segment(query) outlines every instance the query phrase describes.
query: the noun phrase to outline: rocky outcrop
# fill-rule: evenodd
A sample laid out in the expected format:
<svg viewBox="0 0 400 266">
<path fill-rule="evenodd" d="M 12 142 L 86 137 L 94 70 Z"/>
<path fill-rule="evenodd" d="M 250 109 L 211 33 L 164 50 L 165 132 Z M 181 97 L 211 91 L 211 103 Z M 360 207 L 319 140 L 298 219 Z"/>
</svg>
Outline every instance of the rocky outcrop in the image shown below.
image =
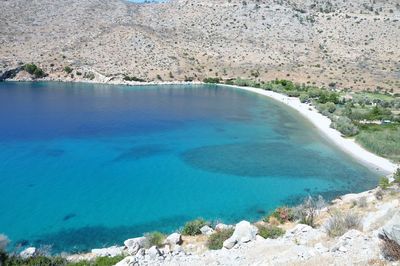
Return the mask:
<svg viewBox="0 0 400 266">
<path fill-rule="evenodd" d="M 388 221 L 382 229 L 388 238 L 394 241 L 398 244 L 400 245 L 400 211 L 396 211 L 398 212 L 392 217 L 392 219 Z"/>
<path fill-rule="evenodd" d="M 8 79 L 12 79 L 24 68 L 22 66 L 18 67 L 9 69 L 6 69 L 1 72 L 0 73 L 0 81 L 4 81 Z"/>
<path fill-rule="evenodd" d="M 168 236 L 165 240 L 165 244 L 167 244 L 171 246 L 179 245 L 182 244 L 182 238 L 181 234 L 177 233 L 172 233 L 172 234 Z"/>
<path fill-rule="evenodd" d="M 235 225 L 235 230 L 232 236 L 228 239 L 224 241 L 223 246 L 228 249 L 229 249 L 236 245 L 237 244 L 246 243 L 250 241 L 255 240 L 258 232 L 258 228 L 251 224 L 247 221 L 242 221 Z"/>
<path fill-rule="evenodd" d="M 145 237 L 139 237 L 135 238 L 132 238 L 124 241 L 124 242 L 125 249 L 129 255 L 133 255 L 137 254 L 140 249 L 144 247 L 146 239 Z"/>
<path fill-rule="evenodd" d="M 124 247 L 115 246 L 111 246 L 113 247 L 109 247 L 100 249 L 92 249 L 92 251 L 90 251 L 98 257 L 113 257 L 121 255 L 124 253 Z"/>
</svg>

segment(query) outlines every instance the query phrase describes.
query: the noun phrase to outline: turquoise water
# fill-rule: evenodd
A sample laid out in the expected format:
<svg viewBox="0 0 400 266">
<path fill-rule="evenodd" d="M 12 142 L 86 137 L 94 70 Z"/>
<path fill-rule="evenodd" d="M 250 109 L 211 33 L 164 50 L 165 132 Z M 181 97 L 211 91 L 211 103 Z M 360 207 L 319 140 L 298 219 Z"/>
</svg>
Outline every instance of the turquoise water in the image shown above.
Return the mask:
<svg viewBox="0 0 400 266">
<path fill-rule="evenodd" d="M 154 230 L 171 232 L 186 221 L 198 217 L 232 223 L 244 219 L 258 219 L 277 206 L 285 204 L 295 204 L 309 194 L 331 198 L 339 194 L 369 189 L 376 184 L 377 174 L 362 166 L 324 140 L 314 128 L 297 113 L 266 97 L 231 88 L 211 86 L 151 86 L 137 87 L 58 83 L 0 83 L 0 232 L 8 235 L 14 245 L 52 245 L 53 252 L 68 251 L 83 251 L 92 248 L 120 244 L 126 239 Z"/>
</svg>

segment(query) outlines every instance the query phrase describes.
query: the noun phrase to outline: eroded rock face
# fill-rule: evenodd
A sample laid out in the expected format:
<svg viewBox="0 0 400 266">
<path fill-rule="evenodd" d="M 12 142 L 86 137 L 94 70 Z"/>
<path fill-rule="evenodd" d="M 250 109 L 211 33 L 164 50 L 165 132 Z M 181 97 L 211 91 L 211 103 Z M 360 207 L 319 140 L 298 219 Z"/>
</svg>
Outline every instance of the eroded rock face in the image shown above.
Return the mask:
<svg viewBox="0 0 400 266">
<path fill-rule="evenodd" d="M 255 240 L 258 232 L 258 228 L 251 224 L 247 221 L 242 221 L 235 225 L 235 230 L 232 236 L 228 239 L 224 241 L 223 246 L 228 249 L 229 249 L 238 244 L 244 243 Z"/>
<path fill-rule="evenodd" d="M 118 256 L 123 254 L 124 247 L 114 246 L 111 247 L 99 249 L 92 249 L 92 253 L 93 253 L 98 257 L 113 257 Z"/>
</svg>

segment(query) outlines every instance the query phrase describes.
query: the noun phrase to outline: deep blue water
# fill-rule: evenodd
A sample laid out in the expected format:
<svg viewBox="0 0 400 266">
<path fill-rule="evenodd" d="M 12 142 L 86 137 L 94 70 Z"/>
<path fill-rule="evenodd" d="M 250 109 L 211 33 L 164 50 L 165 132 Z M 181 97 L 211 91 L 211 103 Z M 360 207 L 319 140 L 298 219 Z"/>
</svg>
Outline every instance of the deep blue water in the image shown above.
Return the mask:
<svg viewBox="0 0 400 266">
<path fill-rule="evenodd" d="M 53 252 L 76 251 L 122 243 L 125 239 L 155 230 L 171 232 L 186 221 L 198 217 L 232 223 L 244 219 L 258 219 L 272 209 L 280 205 L 297 203 L 308 194 L 325 196 L 331 198 L 339 194 L 369 189 L 376 184 L 377 175 L 331 145 L 306 121 L 294 111 L 266 97 L 231 88 L 210 86 L 151 86 L 137 87 L 58 83 L 0 83 L 0 232 L 8 235 L 13 245 L 53 245 Z"/>
</svg>

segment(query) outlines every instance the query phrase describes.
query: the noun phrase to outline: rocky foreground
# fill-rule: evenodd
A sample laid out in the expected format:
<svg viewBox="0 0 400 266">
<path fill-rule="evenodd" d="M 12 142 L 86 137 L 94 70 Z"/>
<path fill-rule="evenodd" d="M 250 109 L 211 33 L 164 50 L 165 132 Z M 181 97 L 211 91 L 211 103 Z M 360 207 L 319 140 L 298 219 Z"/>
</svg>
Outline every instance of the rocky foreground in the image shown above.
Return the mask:
<svg viewBox="0 0 400 266">
<path fill-rule="evenodd" d="M 148 81 L 167 81 L 202 80 L 206 77 L 219 77 L 226 79 L 239 77 L 264 80 L 285 79 L 328 87 L 351 88 L 355 90 L 377 89 L 400 91 L 400 52 L 398 45 L 400 38 L 400 3 L 396 0 L 356 0 L 352 1 L 332 0 L 224 0 L 173 0 L 158 4 L 136 4 L 121 0 L 33 0 L 28 3 L 24 0 L 0 0 L 0 81 L 7 71 L 12 71 L 24 64 L 35 63 L 53 80 L 86 80 L 107 81 L 127 75 L 131 78 Z M 22 73 L 15 80 L 24 80 L 32 78 Z"/>
<path fill-rule="evenodd" d="M 107 248 L 95 249 L 86 254 L 78 254 L 66 256 L 69 262 L 90 261 L 100 257 L 110 257 L 121 256 L 125 257 L 115 265 L 121 266 L 136 265 L 400 265 L 400 183 L 390 185 L 385 185 L 380 188 L 358 194 L 349 194 L 336 199 L 329 205 L 325 206 L 316 204 L 307 210 L 307 215 L 313 214 L 313 227 L 296 221 L 287 221 L 282 224 L 277 223 L 284 233 L 276 238 L 266 238 L 261 229 L 268 224 L 265 220 L 252 224 L 246 221 L 242 221 L 235 225 L 218 224 L 213 228 L 207 225 L 200 228 L 201 235 L 189 236 L 176 232 L 167 237 L 157 246 L 146 247 L 147 237 L 139 237 L 126 240 L 123 246 L 115 246 Z M 209 239 L 215 234 L 226 230 L 232 230 L 233 234 L 223 241 L 221 250 L 209 250 Z M 36 248 L 28 248 L 20 254 L 24 258 L 36 255 Z M 270 218 L 269 225 L 278 222 Z"/>
</svg>

